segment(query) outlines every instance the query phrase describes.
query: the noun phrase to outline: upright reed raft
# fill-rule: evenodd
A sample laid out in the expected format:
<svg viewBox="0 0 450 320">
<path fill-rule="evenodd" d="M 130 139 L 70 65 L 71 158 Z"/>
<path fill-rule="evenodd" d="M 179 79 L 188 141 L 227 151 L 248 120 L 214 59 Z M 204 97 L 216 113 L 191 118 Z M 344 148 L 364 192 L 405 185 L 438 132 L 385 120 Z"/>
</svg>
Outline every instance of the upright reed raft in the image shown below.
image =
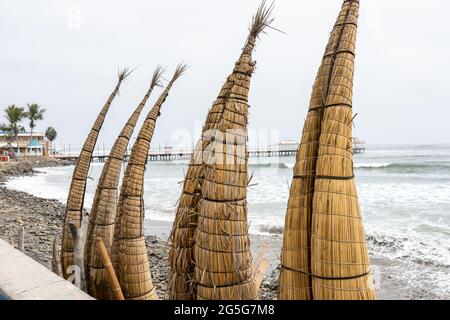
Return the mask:
<svg viewBox="0 0 450 320">
<path fill-rule="evenodd" d="M 107 271 L 102 261 L 98 248 L 96 239 L 100 237 L 103 241 L 107 252 L 110 256 L 110 250 L 113 240 L 114 226 L 117 208 L 117 192 L 123 160 L 131 137 L 141 113 L 147 102 L 154 88 L 160 85 L 160 79 L 162 70 L 159 66 L 155 71 L 148 91 L 125 125 L 116 141 L 104 166 L 102 172 L 97 188 L 89 218 L 89 223 L 85 251 L 85 263 L 88 294 L 99 300 L 112 299 L 113 295 Z"/>
<path fill-rule="evenodd" d="M 194 234 L 197 224 L 198 206 L 201 196 L 203 161 L 202 153 L 204 149 L 204 144 L 201 140 L 196 147 L 186 174 L 182 194 L 178 202 L 178 206 L 175 219 L 170 237 L 170 244 L 171 246 L 169 254 L 170 272 L 168 276 L 169 300 L 196 300 L 196 290 L 193 277 L 194 267 L 193 249 L 194 245 Z M 212 116 L 208 115 L 207 123 Z"/>
<path fill-rule="evenodd" d="M 138 135 L 129 160 L 122 185 L 112 248 L 112 258 L 125 298 L 129 300 L 156 300 L 157 298 L 152 282 L 144 235 L 144 176 L 149 149 L 157 119 L 160 115 L 160 111 L 174 83 L 186 71 L 186 65 L 179 65 L 168 85 L 148 115 Z"/>
<path fill-rule="evenodd" d="M 199 207 L 197 226 L 194 236 L 194 277 L 197 288 L 197 300 L 248 300 L 257 299 L 257 291 L 253 282 L 250 246 L 247 217 L 248 156 L 247 149 L 248 97 L 251 78 L 256 65 L 252 60 L 252 55 L 258 35 L 272 22 L 271 14 L 274 6 L 267 7 L 263 2 L 253 20 L 249 35 L 241 55 L 212 108 L 211 117 L 215 118 L 210 128 L 205 127 L 202 140 L 207 142 L 207 147 L 204 151 L 204 162 L 202 174 L 201 197 Z"/>
<path fill-rule="evenodd" d="M 97 140 L 100 131 L 103 125 L 105 118 L 114 99 L 118 93 L 121 85 L 131 72 L 127 69 L 122 70 L 124 71 L 119 72 L 117 85 L 99 114 L 85 142 L 76 164 L 73 175 L 67 202 L 62 235 L 61 264 L 64 278 L 67 279 L 72 274 L 67 271 L 69 267 L 74 265 L 74 244 L 69 225 L 73 222 L 78 228 L 81 226 L 82 214 L 86 186 L 86 182 L 90 166 L 92 156 Z"/>
<path fill-rule="evenodd" d="M 206 165 L 205 160 L 205 155 L 210 147 L 212 141 L 202 139 L 218 127 L 219 121 L 223 116 L 225 109 L 223 104 L 215 104 L 209 111 L 203 127 L 201 139 L 196 146 L 185 177 L 182 194 L 178 202 L 178 206 L 175 219 L 170 237 L 170 242 L 171 248 L 169 254 L 169 261 L 171 270 L 168 277 L 168 294 L 170 300 L 195 300 L 197 296 L 194 275 L 194 269 L 195 265 L 194 256 L 194 235 L 197 225 L 200 200 L 202 196 L 202 187 L 204 179 L 203 172 Z M 224 94 L 230 90 L 233 85 L 233 83 L 227 79 L 221 90 Z"/>
<path fill-rule="evenodd" d="M 345 1 L 330 36 L 321 65 L 317 74 L 311 97 L 309 111 L 304 127 L 300 146 L 297 155 L 286 216 L 284 238 L 281 257 L 282 261 L 278 299 L 283 300 L 312 300 L 312 286 L 310 258 L 311 254 L 311 233 L 312 207 L 317 160 L 322 122 L 323 111 L 325 106 L 333 68 L 339 44 L 350 7 L 350 3 Z"/>
<path fill-rule="evenodd" d="M 219 119 L 223 116 L 224 108 L 215 104 L 209 111 L 202 132 L 202 136 L 195 149 L 185 177 L 182 194 L 178 202 L 178 206 L 175 219 L 170 237 L 170 242 L 171 248 L 169 254 L 169 261 L 171 270 L 168 277 L 169 295 L 169 300 L 195 300 L 197 295 L 194 274 L 194 233 L 197 226 L 200 200 L 202 196 L 203 172 L 206 164 L 204 155 L 212 142 L 203 139 L 208 133 L 217 128 Z M 232 86 L 231 82 L 227 80 L 220 92 L 228 92 Z"/>
<path fill-rule="evenodd" d="M 354 66 L 355 47 L 359 2 L 346 0 L 334 28 L 314 87 L 309 114 L 305 124 L 301 145 L 298 152 L 297 159 L 288 207 L 282 255 L 282 270 L 280 276 L 279 299 L 317 300 L 374 299 L 375 293 L 371 285 L 370 266 L 353 176 L 352 147 L 352 86 Z"/>
<path fill-rule="evenodd" d="M 366 300 L 375 299 L 375 292 L 372 279 L 364 229 L 361 217 L 353 171 L 352 136 L 352 124 L 353 120 L 352 103 L 352 95 L 356 37 L 359 6 L 359 1 L 350 1 L 350 7 L 336 56 L 327 101 L 327 106 L 324 110 L 316 171 L 316 178 L 313 205 L 311 262 L 313 278 L 313 295 L 315 300 Z"/>
</svg>

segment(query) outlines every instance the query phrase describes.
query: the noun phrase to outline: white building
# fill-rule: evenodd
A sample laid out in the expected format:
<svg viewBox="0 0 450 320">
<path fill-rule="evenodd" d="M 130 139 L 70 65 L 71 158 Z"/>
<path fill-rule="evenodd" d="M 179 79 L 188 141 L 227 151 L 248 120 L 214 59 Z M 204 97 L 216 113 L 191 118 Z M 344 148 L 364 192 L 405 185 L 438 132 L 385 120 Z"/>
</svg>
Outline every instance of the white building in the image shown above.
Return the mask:
<svg viewBox="0 0 450 320">
<path fill-rule="evenodd" d="M 299 143 L 291 140 L 285 140 L 287 141 L 283 141 L 278 144 L 270 146 L 270 149 L 276 151 L 294 151 L 298 150 L 299 146 Z"/>
<path fill-rule="evenodd" d="M 45 137 L 45 133 L 39 132 L 33 133 L 32 138 L 29 132 L 18 133 L 18 142 L 13 137 L 11 144 L 11 146 L 15 153 L 18 155 L 41 156 L 46 154 L 48 149 L 48 143 Z M 9 146 L 8 138 L 9 138 L 8 134 L 0 131 L 0 154 L 4 154 L 7 153 Z"/>
</svg>

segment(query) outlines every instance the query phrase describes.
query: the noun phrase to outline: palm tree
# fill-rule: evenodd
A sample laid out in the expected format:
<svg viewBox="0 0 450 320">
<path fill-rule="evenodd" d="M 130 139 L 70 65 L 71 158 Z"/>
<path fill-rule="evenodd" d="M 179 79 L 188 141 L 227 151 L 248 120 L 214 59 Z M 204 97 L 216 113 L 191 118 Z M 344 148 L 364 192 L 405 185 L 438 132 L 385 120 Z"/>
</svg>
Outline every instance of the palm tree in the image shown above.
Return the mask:
<svg viewBox="0 0 450 320">
<path fill-rule="evenodd" d="M 30 141 L 32 141 L 34 128 L 36 127 L 36 122 L 44 119 L 44 114 L 47 110 L 42 108 L 37 104 L 32 103 L 34 104 L 27 104 L 29 110 L 24 113 L 25 117 L 29 120 L 29 125 L 31 134 L 30 135 Z"/>
<path fill-rule="evenodd" d="M 51 145 L 51 149 L 53 149 L 53 142 L 56 138 L 57 136 L 57 131 L 52 127 L 48 127 L 45 132 L 45 137 L 50 141 Z"/>
<path fill-rule="evenodd" d="M 20 151 L 18 139 L 18 134 L 23 131 L 23 126 L 20 125 L 20 123 L 23 119 L 25 116 L 24 108 L 15 106 L 16 105 L 10 105 L 4 110 L 5 112 L 5 116 L 8 122 L 6 126 L 6 131 L 10 133 L 14 140 L 16 141 L 18 154 Z M 11 146 L 12 138 L 10 141 L 10 148 Z"/>
<path fill-rule="evenodd" d="M 2 123 L 1 125 L 0 123 L 0 131 L 4 133 L 5 135 L 5 139 L 7 143 L 9 151 L 10 149 L 11 151 L 11 145 L 13 138 L 12 132 L 10 126 L 10 125 Z"/>
</svg>

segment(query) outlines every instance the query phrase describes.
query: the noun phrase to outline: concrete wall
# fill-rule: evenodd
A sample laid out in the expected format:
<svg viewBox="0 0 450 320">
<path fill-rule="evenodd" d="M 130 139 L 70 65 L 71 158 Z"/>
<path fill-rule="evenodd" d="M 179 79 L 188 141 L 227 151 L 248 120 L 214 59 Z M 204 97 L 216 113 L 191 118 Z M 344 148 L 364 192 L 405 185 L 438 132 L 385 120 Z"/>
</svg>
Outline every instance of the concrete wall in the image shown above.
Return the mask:
<svg viewBox="0 0 450 320">
<path fill-rule="evenodd" d="M 0 295 L 2 294 L 13 300 L 92 300 L 94 299 L 70 283 L 61 278 L 48 269 L 16 249 L 4 241 L 0 239 Z"/>
</svg>

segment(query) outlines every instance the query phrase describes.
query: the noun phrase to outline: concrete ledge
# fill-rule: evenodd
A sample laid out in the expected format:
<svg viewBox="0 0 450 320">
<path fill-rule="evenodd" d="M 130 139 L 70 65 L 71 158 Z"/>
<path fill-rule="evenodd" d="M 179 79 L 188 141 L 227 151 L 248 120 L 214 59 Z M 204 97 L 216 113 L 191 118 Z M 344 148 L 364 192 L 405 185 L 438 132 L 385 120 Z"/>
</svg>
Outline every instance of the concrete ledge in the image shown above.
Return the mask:
<svg viewBox="0 0 450 320">
<path fill-rule="evenodd" d="M 16 249 L 4 241 L 0 239 L 0 293 L 13 300 L 94 300 L 94 299 L 67 281 L 61 278 L 48 269 Z"/>
</svg>

